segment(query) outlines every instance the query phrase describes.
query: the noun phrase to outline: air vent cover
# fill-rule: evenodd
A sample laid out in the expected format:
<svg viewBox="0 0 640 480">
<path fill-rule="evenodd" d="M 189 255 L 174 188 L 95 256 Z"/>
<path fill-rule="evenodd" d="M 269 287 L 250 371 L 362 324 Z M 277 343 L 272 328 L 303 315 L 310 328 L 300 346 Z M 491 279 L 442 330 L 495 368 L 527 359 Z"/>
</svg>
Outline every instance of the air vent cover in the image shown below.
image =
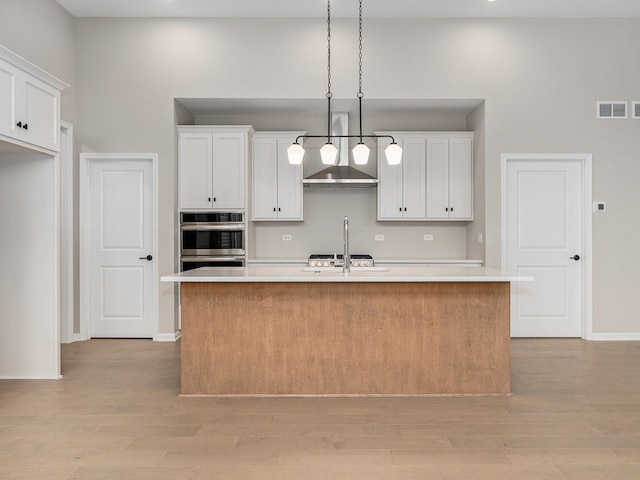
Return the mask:
<svg viewBox="0 0 640 480">
<path fill-rule="evenodd" d="M 597 102 L 597 118 L 606 119 L 623 119 L 628 117 L 627 109 L 627 101 L 603 101 L 601 102 Z"/>
</svg>

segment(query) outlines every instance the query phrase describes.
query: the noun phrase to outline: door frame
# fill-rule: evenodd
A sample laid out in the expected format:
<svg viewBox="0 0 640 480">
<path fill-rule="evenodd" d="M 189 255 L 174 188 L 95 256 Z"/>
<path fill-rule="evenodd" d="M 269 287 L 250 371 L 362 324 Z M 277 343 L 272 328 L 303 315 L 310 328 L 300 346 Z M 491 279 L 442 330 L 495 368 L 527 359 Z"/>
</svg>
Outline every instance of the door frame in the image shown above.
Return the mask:
<svg viewBox="0 0 640 480">
<path fill-rule="evenodd" d="M 60 144 L 61 148 L 60 161 L 60 268 L 60 343 L 71 343 L 79 339 L 74 334 L 74 244 L 74 217 L 73 184 L 74 132 L 73 125 L 61 120 L 60 129 Z"/>
<path fill-rule="evenodd" d="M 582 225 L 581 240 L 582 244 L 581 255 L 583 262 L 581 289 L 582 297 L 581 311 L 583 312 L 581 322 L 581 339 L 593 340 L 592 275 L 592 154 L 501 154 L 501 257 L 502 267 L 506 269 L 507 261 L 507 169 L 509 162 L 537 162 L 544 163 L 560 161 L 565 162 L 578 162 L 581 168 Z"/>
<path fill-rule="evenodd" d="M 158 242 L 158 153 L 131 154 L 83 153 L 80 157 L 79 189 L 80 265 L 79 283 L 80 287 L 80 340 L 89 340 L 90 334 L 91 264 L 91 202 L 92 166 L 97 163 L 139 161 L 151 162 L 152 168 L 152 194 L 153 248 L 151 253 L 157 260 Z M 158 333 L 158 260 L 152 263 L 152 309 L 153 341 L 157 341 Z"/>
</svg>

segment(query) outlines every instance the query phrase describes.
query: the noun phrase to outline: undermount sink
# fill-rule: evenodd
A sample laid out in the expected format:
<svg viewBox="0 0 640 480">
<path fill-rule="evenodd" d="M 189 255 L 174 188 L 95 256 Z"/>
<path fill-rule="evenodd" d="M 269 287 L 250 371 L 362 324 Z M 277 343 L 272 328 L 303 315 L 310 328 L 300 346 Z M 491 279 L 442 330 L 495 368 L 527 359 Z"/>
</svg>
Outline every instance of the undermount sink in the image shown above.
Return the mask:
<svg viewBox="0 0 640 480">
<path fill-rule="evenodd" d="M 304 267 L 303 270 L 304 272 L 327 273 L 343 273 L 342 267 L 338 266 L 339 267 Z M 350 270 L 351 273 L 360 272 L 385 272 L 389 269 L 385 267 L 376 266 L 368 267 L 354 267 L 352 266 Z"/>
</svg>

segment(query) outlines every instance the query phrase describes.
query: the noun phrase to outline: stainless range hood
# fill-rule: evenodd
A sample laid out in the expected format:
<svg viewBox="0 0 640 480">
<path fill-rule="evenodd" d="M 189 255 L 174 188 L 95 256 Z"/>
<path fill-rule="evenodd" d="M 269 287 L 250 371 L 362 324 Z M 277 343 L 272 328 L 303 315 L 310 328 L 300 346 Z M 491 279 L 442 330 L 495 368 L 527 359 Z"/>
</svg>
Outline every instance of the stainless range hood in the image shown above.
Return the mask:
<svg viewBox="0 0 640 480">
<path fill-rule="evenodd" d="M 303 185 L 306 187 L 376 187 L 379 181 L 378 179 L 349 165 L 349 151 L 348 138 L 336 138 L 333 143 L 338 148 L 338 163 L 303 179 Z M 348 113 L 344 112 L 332 113 L 331 136 L 348 135 Z"/>
</svg>

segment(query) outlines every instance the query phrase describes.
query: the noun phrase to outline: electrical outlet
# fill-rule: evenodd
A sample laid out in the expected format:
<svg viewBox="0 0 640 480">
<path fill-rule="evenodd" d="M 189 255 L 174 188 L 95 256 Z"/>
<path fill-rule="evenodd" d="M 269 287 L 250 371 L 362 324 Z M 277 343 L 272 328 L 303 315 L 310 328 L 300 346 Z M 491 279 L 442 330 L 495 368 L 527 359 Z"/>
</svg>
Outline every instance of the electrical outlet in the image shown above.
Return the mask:
<svg viewBox="0 0 640 480">
<path fill-rule="evenodd" d="M 434 236 L 430 234 L 427 234 L 423 236 L 424 241 L 433 241 L 434 237 Z"/>
<path fill-rule="evenodd" d="M 478 232 L 477 235 L 477 242 L 478 244 L 482 244 L 483 242 L 483 234 L 482 232 Z"/>
<path fill-rule="evenodd" d="M 384 235 L 382 235 L 376 234 L 374 238 L 375 238 L 375 241 L 384 241 Z"/>
<path fill-rule="evenodd" d="M 291 241 L 292 239 L 292 235 L 283 235 L 282 238 L 283 241 Z"/>
</svg>

